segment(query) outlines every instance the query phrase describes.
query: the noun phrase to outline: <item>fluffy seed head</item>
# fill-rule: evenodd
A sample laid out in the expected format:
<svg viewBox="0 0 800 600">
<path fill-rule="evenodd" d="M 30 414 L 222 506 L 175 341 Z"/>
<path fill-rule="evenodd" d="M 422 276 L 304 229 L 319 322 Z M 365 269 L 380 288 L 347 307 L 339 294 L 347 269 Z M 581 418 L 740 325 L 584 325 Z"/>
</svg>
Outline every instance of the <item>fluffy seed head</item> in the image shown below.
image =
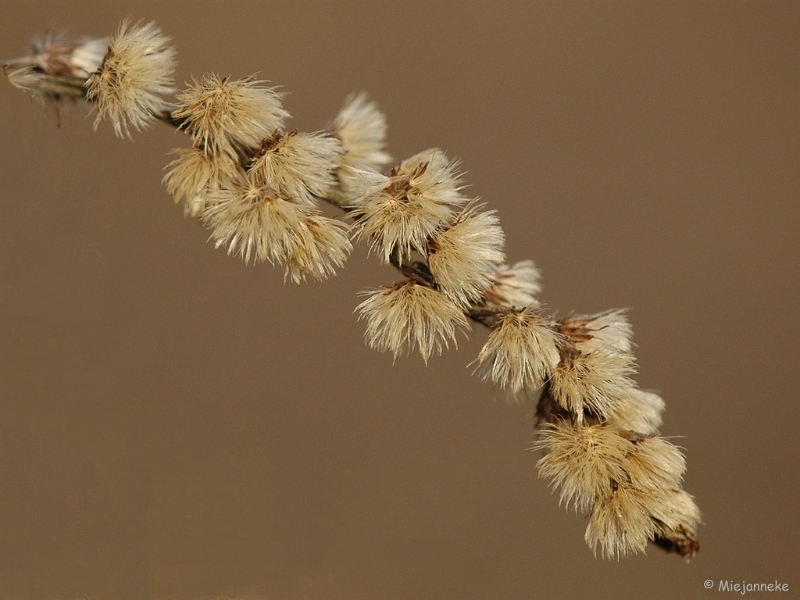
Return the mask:
<svg viewBox="0 0 800 600">
<path fill-rule="evenodd" d="M 634 372 L 631 356 L 618 353 L 601 351 L 591 352 L 582 352 L 569 343 L 560 345 L 560 361 L 552 373 L 549 380 L 551 394 L 561 407 L 571 412 L 577 419 L 582 420 L 586 410 L 607 421 L 613 413 L 619 410 L 626 392 L 635 385 L 628 376 Z"/>
<path fill-rule="evenodd" d="M 512 309 L 504 315 L 498 324 L 492 328 L 487 341 L 478 357 L 478 368 L 484 380 L 490 380 L 515 394 L 523 390 L 537 390 L 554 370 L 559 362 L 559 353 L 557 348 L 558 336 L 540 314 L 532 309 Z"/>
<path fill-rule="evenodd" d="M 360 317 L 367 320 L 366 340 L 369 346 L 380 351 L 390 351 L 396 356 L 417 348 L 426 362 L 434 350 L 439 354 L 452 342 L 456 344 L 456 333 L 459 328 L 467 330 L 468 324 L 462 311 L 444 294 L 413 280 L 409 280 L 390 287 L 384 287 L 367 293 L 368 298 L 357 307 Z"/>
<path fill-rule="evenodd" d="M 663 490 L 677 489 L 681 487 L 683 477 L 686 467 L 685 458 L 679 449 L 663 438 L 656 436 L 636 440 L 628 457 L 625 466 L 631 485 L 638 489 L 646 490 L 650 489 Z"/>
<path fill-rule="evenodd" d="M 682 526 L 687 526 L 692 529 L 696 529 L 702 521 L 700 512 L 691 495 L 681 489 L 675 489 L 668 492 L 663 495 L 662 501 L 657 503 L 653 508 L 653 515 L 662 525 L 676 530 Z"/>
<path fill-rule="evenodd" d="M 253 150 L 259 147 L 263 139 L 269 137 L 277 130 L 281 129 L 284 121 L 290 114 L 281 107 L 281 95 L 272 88 L 266 87 L 254 76 L 233 80 L 228 77 L 222 78 L 216 74 L 207 74 L 199 81 L 193 79 L 193 85 L 177 95 L 178 107 L 172 114 L 174 119 L 183 121 L 182 127 L 193 136 L 194 145 L 213 155 L 225 154 L 236 159 L 240 150 Z"/>
<path fill-rule="evenodd" d="M 652 435 L 657 433 L 662 423 L 662 415 L 665 406 L 662 398 L 654 393 L 640 390 L 636 388 L 631 388 L 625 392 L 618 407 L 614 410 L 610 420 L 622 429 L 634 432 L 641 435 Z"/>
<path fill-rule="evenodd" d="M 226 156 L 211 156 L 197 148 L 181 149 L 172 150 L 178 157 L 167 165 L 164 183 L 168 191 L 173 197 L 175 202 L 185 201 L 185 212 L 194 216 L 205 206 L 205 198 L 208 191 L 225 187 L 231 187 L 234 181 L 241 176 L 237 163 Z"/>
<path fill-rule="evenodd" d="M 683 557 L 687 563 L 699 552 L 699 543 L 697 537 L 697 531 L 702 521 L 701 514 L 691 495 L 680 489 L 676 489 L 662 494 L 652 508 L 651 513 L 656 525 L 656 532 L 655 543 L 667 551 L 674 552 Z"/>
<path fill-rule="evenodd" d="M 211 227 L 216 246 L 227 246 L 229 254 L 237 253 L 248 263 L 252 255 L 255 262 L 265 261 L 286 267 L 286 275 L 296 283 L 301 282 L 307 273 L 318 279 L 323 279 L 334 273 L 334 267 L 342 265 L 351 248 L 349 240 L 342 223 L 322 216 L 316 211 L 278 197 L 271 190 L 248 179 L 246 183 L 238 183 L 231 189 L 211 190 L 208 195 L 208 204 L 201 214 L 202 220 Z"/>
<path fill-rule="evenodd" d="M 678 449 L 662 438 L 654 436 L 643 438 L 606 423 L 587 426 L 559 419 L 542 427 L 534 447 L 548 452 L 538 463 L 540 476 L 550 478 L 554 488 L 560 489 L 561 502 L 583 512 L 590 510 L 590 522 L 586 532 L 586 540 L 595 553 L 599 549 L 603 558 L 617 558 L 631 553 L 642 552 L 651 540 L 669 551 L 677 552 L 689 561 L 698 550 L 696 531 L 700 521 L 700 514 L 691 497 L 680 489 L 686 461 Z"/>
<path fill-rule="evenodd" d="M 202 221 L 211 228 L 216 247 L 227 246 L 229 254 L 238 254 L 248 263 L 253 256 L 255 262 L 268 261 L 274 265 L 285 263 L 299 241 L 295 232 L 303 227 L 305 213 L 302 207 L 277 197 L 272 190 L 249 179 L 238 182 L 232 187 L 209 191 L 207 208 L 200 214 Z"/>
<path fill-rule="evenodd" d="M 130 136 L 130 127 L 141 130 L 153 122 L 157 114 L 166 109 L 168 105 L 161 96 L 174 93 L 173 82 L 176 65 L 175 52 L 169 40 L 153 22 L 132 24 L 127 18 L 120 26 L 101 65 L 87 80 L 87 99 L 96 102 L 98 114 L 94 124 L 95 129 L 103 119 L 110 119 L 118 136 Z"/>
<path fill-rule="evenodd" d="M 327 196 L 337 183 L 335 172 L 341 164 L 342 147 L 339 140 L 321 132 L 315 133 L 304 133 L 292 132 L 264 139 L 261 150 L 251 164 L 249 171 L 258 181 L 278 192 L 284 197 L 309 206 L 315 206 L 315 198 Z"/>
<path fill-rule="evenodd" d="M 364 165 L 372 168 L 379 169 L 390 162 L 391 158 L 384 150 L 387 126 L 385 117 L 374 102 L 367 99 L 366 94 L 362 93 L 348 98 L 333 123 L 333 130 L 342 143 L 345 153 L 342 159 L 344 166 L 358 168 Z"/>
<path fill-rule="evenodd" d="M 399 168 L 393 170 L 385 185 L 377 191 L 373 185 L 367 188 L 369 195 L 355 199 L 354 215 L 357 219 L 355 226 L 359 238 L 371 239 L 371 246 L 387 264 L 396 248 L 404 258 L 413 250 L 426 255 L 428 241 L 438 229 L 453 219 L 455 208 L 467 201 L 459 192 L 458 176 L 454 163 L 448 161 L 440 150 L 429 150 L 403 162 Z"/>
<path fill-rule="evenodd" d="M 305 280 L 307 274 L 318 280 L 324 280 L 331 276 L 335 275 L 336 269 L 342 267 L 352 249 L 352 245 L 348 236 L 346 226 L 339 221 L 318 214 L 314 211 L 308 211 L 303 227 L 297 233 L 303 242 L 296 245 L 286 264 L 286 276 L 292 279 L 294 283 L 298 284 Z"/>
<path fill-rule="evenodd" d="M 593 315 L 573 315 L 558 321 L 558 331 L 570 337 L 581 350 L 588 352 L 599 350 L 609 352 L 630 353 L 632 349 L 631 341 L 632 329 L 624 310 L 616 309 Z"/>
<path fill-rule="evenodd" d="M 652 503 L 652 498 L 648 498 L 647 493 L 625 486 L 617 486 L 610 495 L 600 497 L 593 507 L 585 535 L 586 542 L 596 554 L 599 548 L 602 558 L 615 559 L 628 555 L 645 551 L 648 542 L 654 540 L 656 533 L 656 524 L 651 518 L 648 508 Z"/>
<path fill-rule="evenodd" d="M 634 446 L 614 428 L 607 425 L 577 426 L 561 420 L 554 424 L 547 424 L 541 428 L 534 449 L 544 449 L 547 453 L 537 464 L 540 477 L 551 479 L 553 488 L 560 489 L 560 502 L 584 513 L 592 506 L 597 497 L 611 495 L 614 482 L 626 481 L 627 477 L 625 470 L 626 459 Z"/>
<path fill-rule="evenodd" d="M 456 206 L 462 204 L 467 200 L 460 194 L 461 184 L 461 174 L 458 168 L 458 162 L 448 159 L 442 150 L 436 148 L 423 151 L 403 161 L 398 169 L 398 174 L 408 174 L 410 178 L 409 197 L 444 205 Z"/>
<path fill-rule="evenodd" d="M 500 265 L 491 276 L 492 284 L 491 288 L 486 291 L 486 297 L 494 303 L 503 306 L 520 309 L 526 307 L 535 308 L 540 304 L 536 297 L 541 291 L 539 271 L 531 260 L 524 260 L 511 265 Z"/>
<path fill-rule="evenodd" d="M 337 172 L 339 183 L 345 197 L 345 199 L 340 206 L 353 209 L 367 201 L 376 199 L 391 183 L 391 179 L 377 170 L 367 165 L 362 165 L 358 167 L 352 167 L 344 165 Z"/>
<path fill-rule="evenodd" d="M 504 249 L 504 234 L 494 211 L 480 212 L 483 205 L 472 203 L 467 206 L 454 223 L 440 230 L 429 244 L 428 262 L 430 269 L 441 289 L 458 305 L 465 308 L 482 297 L 485 290 L 491 286 L 491 276 L 496 269 L 505 259 Z"/>
</svg>

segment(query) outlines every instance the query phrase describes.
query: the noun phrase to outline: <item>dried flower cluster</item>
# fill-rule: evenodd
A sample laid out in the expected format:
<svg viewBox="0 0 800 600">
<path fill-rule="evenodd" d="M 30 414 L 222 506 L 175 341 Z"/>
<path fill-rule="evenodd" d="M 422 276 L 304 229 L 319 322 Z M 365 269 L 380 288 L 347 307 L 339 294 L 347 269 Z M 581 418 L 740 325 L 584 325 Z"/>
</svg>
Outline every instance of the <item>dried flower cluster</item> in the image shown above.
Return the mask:
<svg viewBox="0 0 800 600">
<path fill-rule="evenodd" d="M 457 332 L 468 330 L 468 318 L 489 328 L 488 340 L 476 360 L 481 376 L 513 397 L 536 399 L 537 435 L 534 447 L 545 452 L 538 464 L 539 472 L 559 490 L 562 502 L 589 516 L 586 542 L 609 559 L 643 551 L 650 541 L 689 560 L 698 550 L 699 509 L 681 486 L 686 464 L 681 452 L 658 434 L 664 403 L 658 395 L 638 389 L 631 377 L 635 370 L 629 323 L 623 310 L 557 319 L 546 312 L 538 300 L 539 273 L 531 261 L 506 264 L 503 230 L 495 213 L 464 193 L 458 164 L 438 149 L 425 150 L 386 170 L 391 159 L 385 151 L 385 116 L 363 95 L 351 97 L 326 131 L 307 133 L 287 129 L 281 94 L 253 77 L 237 79 L 207 73 L 169 101 L 163 98 L 172 92 L 175 55 L 169 41 L 154 24 L 124 21 L 113 39 L 58 42 L 50 35 L 29 56 L 4 63 L 10 82 L 40 99 L 83 97 L 96 105 L 96 123 L 109 119 L 120 137 L 160 119 L 182 130 L 190 137 L 191 147 L 176 149 L 163 182 L 175 201 L 210 229 L 213 241 L 244 260 L 280 265 L 295 284 L 309 276 L 323 280 L 342 267 L 352 248 L 351 239 L 361 241 L 402 275 L 404 280 L 370 291 L 356 310 L 366 323 L 366 341 L 371 347 L 398 355 L 417 350 L 425 360 L 456 342 Z M 319 201 L 337 206 L 351 223 L 322 215 Z"/>
</svg>

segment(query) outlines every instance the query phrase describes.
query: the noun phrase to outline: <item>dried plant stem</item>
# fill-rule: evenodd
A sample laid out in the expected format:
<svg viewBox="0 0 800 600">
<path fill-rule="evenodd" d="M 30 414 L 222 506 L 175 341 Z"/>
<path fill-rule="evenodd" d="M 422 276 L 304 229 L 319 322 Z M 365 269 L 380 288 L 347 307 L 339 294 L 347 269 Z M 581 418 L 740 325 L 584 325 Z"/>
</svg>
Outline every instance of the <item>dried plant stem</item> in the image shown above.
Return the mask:
<svg viewBox="0 0 800 600">
<path fill-rule="evenodd" d="M 248 261 L 265 261 L 285 267 L 285 277 L 299 284 L 309 276 L 322 281 L 343 266 L 355 240 L 366 242 L 379 259 L 395 268 L 405 280 L 369 291 L 357 310 L 366 324 L 366 342 L 373 348 L 399 355 L 416 349 L 424 360 L 448 347 L 471 320 L 490 329 L 488 339 L 475 362 L 482 377 L 516 399 L 536 399 L 536 449 L 545 452 L 537 464 L 541 476 L 549 478 L 564 502 L 590 517 L 585 539 L 594 551 L 609 559 L 644 551 L 649 542 L 690 560 L 699 549 L 696 533 L 701 521 L 699 509 L 681 486 L 686 464 L 681 452 L 658 434 L 664 403 L 657 395 L 639 389 L 631 378 L 635 371 L 630 325 L 623 310 L 555 319 L 539 303 L 539 272 L 530 260 L 505 265 L 505 236 L 495 212 L 463 194 L 459 166 L 437 149 L 423 151 L 386 170 L 391 158 L 384 151 L 387 122 L 375 104 L 362 95 L 350 98 L 326 131 L 307 133 L 286 130 L 281 94 L 251 76 L 236 80 L 209 73 L 167 102 L 163 97 L 174 93 L 175 51 L 155 24 L 123 21 L 115 37 L 62 42 L 51 34 L 36 45 L 33 54 L 3 63 L 9 81 L 41 101 L 80 98 L 95 104 L 96 124 L 108 119 L 121 138 L 158 120 L 186 133 L 192 147 L 176 149 L 164 180 L 168 191 L 187 213 L 209 227 L 215 244 Z M 340 209 L 351 225 L 321 215 L 317 202 L 326 202 Z"/>
</svg>

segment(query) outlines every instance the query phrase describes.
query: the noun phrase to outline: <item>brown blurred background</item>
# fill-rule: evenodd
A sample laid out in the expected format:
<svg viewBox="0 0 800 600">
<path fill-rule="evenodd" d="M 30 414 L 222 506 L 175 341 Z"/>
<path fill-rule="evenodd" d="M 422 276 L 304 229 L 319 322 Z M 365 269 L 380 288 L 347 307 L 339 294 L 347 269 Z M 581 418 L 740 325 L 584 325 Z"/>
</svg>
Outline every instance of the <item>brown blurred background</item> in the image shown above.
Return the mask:
<svg viewBox="0 0 800 600">
<path fill-rule="evenodd" d="M 5 81 L 0 89 L 0 599 L 188 599 L 202 597 L 249 597 L 267 600 L 336 599 L 711 598 L 720 579 L 789 583 L 791 597 L 800 590 L 798 527 L 798 250 L 800 182 L 800 2 L 749 2 L 161 2 L 141 0 L 106 7 L 98 2 L 15 2 L 3 7 L 0 57 L 25 54 L 31 36 L 56 23 L 76 34 L 110 35 L 126 14 L 158 22 L 179 48 L 181 82 L 209 70 L 241 77 L 256 71 L 290 93 L 285 102 L 302 131 L 322 128 L 352 91 L 366 90 L 388 114 L 390 150 L 398 160 L 434 145 L 461 159 L 471 191 L 496 207 L 507 232 L 509 260 L 534 259 L 544 272 L 544 301 L 561 313 L 630 306 L 643 388 L 659 390 L 668 403 L 663 432 L 687 449 L 687 486 L 704 511 L 700 555 L 689 565 L 656 549 L 616 563 L 595 559 L 583 540 L 586 518 L 565 511 L 537 474 L 531 443 L 531 407 L 504 404 L 466 368 L 487 338 L 482 328 L 426 368 L 418 356 L 398 360 L 366 349 L 353 310 L 363 289 L 395 281 L 398 275 L 359 248 L 336 278 L 322 284 L 284 285 L 281 272 L 264 265 L 248 267 L 207 243 L 208 233 L 174 206 L 160 183 L 168 149 L 188 143 L 163 125 L 120 142 L 105 123 L 94 133 L 82 107 L 62 111 L 60 124 Z"/>
</svg>

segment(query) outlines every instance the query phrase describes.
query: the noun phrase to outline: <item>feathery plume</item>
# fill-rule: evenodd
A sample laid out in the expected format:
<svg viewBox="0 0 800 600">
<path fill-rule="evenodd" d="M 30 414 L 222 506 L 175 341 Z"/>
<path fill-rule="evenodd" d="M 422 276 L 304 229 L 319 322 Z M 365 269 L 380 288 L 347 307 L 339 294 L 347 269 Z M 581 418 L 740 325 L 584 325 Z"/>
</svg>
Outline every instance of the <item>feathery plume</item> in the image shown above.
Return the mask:
<svg viewBox="0 0 800 600">
<path fill-rule="evenodd" d="M 455 163 L 448 160 L 440 150 L 432 149 L 418 154 L 408 159 L 392 171 L 385 186 L 367 197 L 358 198 L 355 203 L 356 228 L 358 237 L 370 239 L 372 247 L 387 264 L 395 250 L 399 251 L 401 263 L 412 251 L 425 255 L 427 251 L 427 242 L 441 226 L 451 221 L 456 207 L 465 203 L 466 199 L 459 193 L 459 178 Z"/>
<path fill-rule="evenodd" d="M 626 458 L 632 449 L 632 442 L 619 435 L 618 431 L 607 425 L 575 426 L 565 421 L 560 421 L 542 427 L 533 448 L 544 450 L 547 454 L 537 462 L 540 477 L 551 479 L 553 488 L 560 489 L 560 503 L 584 512 L 590 509 L 598 496 L 611 494 L 613 482 L 623 481 L 627 478 L 625 470 Z"/>
<path fill-rule="evenodd" d="M 332 129 L 341 141 L 345 152 L 342 158 L 343 166 L 349 168 L 359 168 L 365 165 L 377 169 L 391 162 L 391 156 L 384 151 L 387 127 L 385 115 L 377 108 L 376 102 L 368 100 L 366 94 L 361 93 L 347 98 L 344 106 L 335 118 Z"/>
<path fill-rule="evenodd" d="M 590 352 L 598 350 L 616 352 L 627 354 L 631 352 L 632 346 L 630 339 L 632 335 L 632 329 L 625 313 L 627 311 L 618 309 L 604 312 L 594 315 L 572 315 L 558 321 L 558 331 L 572 339 L 582 351 Z"/>
<path fill-rule="evenodd" d="M 644 492 L 627 486 L 617 485 L 609 495 L 601 497 L 593 506 L 585 535 L 586 542 L 596 555 L 598 547 L 603 558 L 618 559 L 629 554 L 644 552 L 649 541 L 655 540 L 656 526 L 647 508 L 653 504 L 653 498 L 648 496 L 649 492 Z"/>
<path fill-rule="evenodd" d="M 625 463 L 625 470 L 632 486 L 638 489 L 672 490 L 680 488 L 686 467 L 685 458 L 679 449 L 663 438 L 658 436 L 652 436 L 635 440 Z"/>
<path fill-rule="evenodd" d="M 261 86 L 263 82 L 251 76 L 236 80 L 211 73 L 203 76 L 201 80 L 193 80 L 193 85 L 177 94 L 178 108 L 171 113 L 174 119 L 182 122 L 182 126 L 193 138 L 195 146 L 210 154 L 217 156 L 226 154 L 235 160 L 242 151 L 258 149 L 263 139 L 271 136 L 276 130 L 280 130 L 289 114 L 281 105 L 281 95 L 272 88 Z"/>
<path fill-rule="evenodd" d="M 610 420 L 622 429 L 634 432 L 641 435 L 652 435 L 657 433 L 662 423 L 662 414 L 665 405 L 663 399 L 655 393 L 641 390 L 637 388 L 630 388 L 622 395 L 620 404 L 613 411 Z"/>
<path fill-rule="evenodd" d="M 399 167 L 398 173 L 410 175 L 409 197 L 448 206 L 457 206 L 462 204 L 467 200 L 459 193 L 462 187 L 458 161 L 448 159 L 443 151 L 437 148 L 423 151 L 403 161 Z"/>
<path fill-rule="evenodd" d="M 485 295 L 488 300 L 500 306 L 519 309 L 527 307 L 535 308 L 540 304 L 536 297 L 541 292 L 539 271 L 531 260 L 522 260 L 511 266 L 501 264 L 491 276 L 492 284 L 490 289 L 486 291 Z"/>
<path fill-rule="evenodd" d="M 59 75 L 87 79 L 100 65 L 111 41 L 110 37 L 92 38 L 83 38 L 73 41 L 62 40 L 62 35 L 52 29 L 48 34 L 34 41 L 33 47 L 36 66 L 44 73 L 52 75 Z"/>
<path fill-rule="evenodd" d="M 195 216 L 200 212 L 205 205 L 205 196 L 207 191 L 224 187 L 230 187 L 242 174 L 236 162 L 226 155 L 220 156 L 211 156 L 199 149 L 195 147 L 174 149 L 170 152 L 179 156 L 167 165 L 163 182 L 176 204 L 183 200 L 185 204 L 185 213 Z"/>
<path fill-rule="evenodd" d="M 442 290 L 458 305 L 465 308 L 482 297 L 485 290 L 491 286 L 491 276 L 498 266 L 506 259 L 503 249 L 505 238 L 501 227 L 494 211 L 479 212 L 483 206 L 474 202 L 468 205 L 451 225 L 442 228 L 428 244 L 428 261 L 431 272 Z"/>
<path fill-rule="evenodd" d="M 549 326 L 549 322 L 533 309 L 510 309 L 492 329 L 487 340 L 478 357 L 478 368 L 484 380 L 489 380 L 516 394 L 524 390 L 534 391 L 539 388 L 555 369 L 559 361 L 558 336 Z"/>
<path fill-rule="evenodd" d="M 699 552 L 699 543 L 697 539 L 697 530 L 702 521 L 700 510 L 690 494 L 681 489 L 676 489 L 662 495 L 657 503 L 653 503 L 651 510 L 656 527 L 656 535 L 654 543 L 666 551 L 677 553 L 688 563 Z"/>
<path fill-rule="evenodd" d="M 278 192 L 284 197 L 303 205 L 314 206 L 317 198 L 326 197 L 337 184 L 335 172 L 341 164 L 342 146 L 339 140 L 321 132 L 313 133 L 295 133 L 281 134 L 263 140 L 261 149 L 252 162 L 249 171 L 260 182 Z"/>
<path fill-rule="evenodd" d="M 620 409 L 627 391 L 634 386 L 628 375 L 635 372 L 630 355 L 604 351 L 584 352 L 571 343 L 562 341 L 559 349 L 561 360 L 551 374 L 548 386 L 550 393 L 558 404 L 582 421 L 585 410 L 606 420 L 616 411 Z"/>
<path fill-rule="evenodd" d="M 700 522 L 700 513 L 690 496 L 680 489 L 686 461 L 678 448 L 658 436 L 643 437 L 621 430 L 609 423 L 582 425 L 560 420 L 541 427 L 534 449 L 544 450 L 546 454 L 537 464 L 541 476 L 551 479 L 553 488 L 560 489 L 560 502 L 583 512 L 589 511 L 591 516 L 585 539 L 595 553 L 599 547 L 603 558 L 614 558 L 643 551 L 649 541 L 690 560 L 698 550 L 696 530 Z"/>
<path fill-rule="evenodd" d="M 153 122 L 158 114 L 168 107 L 161 95 L 174 93 L 173 82 L 176 65 L 175 52 L 169 40 L 153 22 L 132 24 L 127 18 L 120 26 L 101 65 L 87 80 L 87 99 L 96 103 L 98 112 L 94 125 L 95 129 L 103 119 L 111 119 L 117 137 L 130 137 L 130 127 L 141 130 Z"/>
<path fill-rule="evenodd" d="M 200 213 L 201 220 L 211 228 L 216 247 L 227 246 L 229 254 L 238 254 L 247 264 L 252 256 L 255 262 L 268 261 L 274 265 L 283 265 L 301 241 L 295 232 L 303 227 L 306 213 L 303 207 L 280 198 L 271 189 L 248 178 L 234 183 L 232 187 L 208 191 L 206 208 Z"/>
<path fill-rule="evenodd" d="M 360 317 L 367 320 L 366 340 L 370 347 L 380 351 L 391 351 L 395 358 L 400 354 L 417 348 L 426 362 L 435 349 L 439 355 L 451 340 L 455 345 L 457 329 L 468 329 L 468 324 L 463 313 L 447 296 L 415 280 L 409 280 L 390 287 L 384 287 L 366 293 L 369 297 L 357 307 Z"/>
<path fill-rule="evenodd" d="M 630 342 L 631 329 L 623 311 L 616 310 L 589 316 L 574 316 L 557 321 L 555 329 L 562 337 L 560 348 L 561 359 L 551 378 L 549 391 L 560 405 L 581 419 L 586 410 L 606 420 L 614 413 L 622 410 L 628 392 L 635 387 L 629 376 L 635 371 Z"/>
<path fill-rule="evenodd" d="M 216 247 L 227 246 L 229 254 L 238 254 L 248 263 L 252 255 L 255 262 L 268 261 L 272 264 L 286 266 L 286 276 L 299 284 L 308 274 L 321 281 L 334 273 L 334 268 L 342 266 L 352 247 L 343 225 L 338 221 L 322 216 L 317 210 L 302 206 L 279 197 L 270 189 L 249 178 L 242 182 L 236 182 L 231 189 L 225 188 L 208 191 L 207 205 L 199 217 L 211 228 Z"/>
<path fill-rule="evenodd" d="M 307 274 L 321 281 L 335 274 L 337 268 L 342 268 L 352 249 L 352 245 L 347 233 L 347 227 L 340 221 L 323 216 L 313 209 L 307 211 L 304 226 L 295 233 L 301 238 L 302 243 L 295 245 L 293 253 L 289 255 L 286 265 L 286 276 L 292 279 L 294 283 L 298 284 L 305 280 Z"/>
<path fill-rule="evenodd" d="M 354 209 L 369 200 L 378 197 L 384 189 L 390 185 L 392 180 L 382 173 L 366 164 L 362 164 L 356 167 L 348 167 L 344 166 L 337 171 L 337 178 L 345 199 L 337 205 L 343 208 Z"/>
</svg>

